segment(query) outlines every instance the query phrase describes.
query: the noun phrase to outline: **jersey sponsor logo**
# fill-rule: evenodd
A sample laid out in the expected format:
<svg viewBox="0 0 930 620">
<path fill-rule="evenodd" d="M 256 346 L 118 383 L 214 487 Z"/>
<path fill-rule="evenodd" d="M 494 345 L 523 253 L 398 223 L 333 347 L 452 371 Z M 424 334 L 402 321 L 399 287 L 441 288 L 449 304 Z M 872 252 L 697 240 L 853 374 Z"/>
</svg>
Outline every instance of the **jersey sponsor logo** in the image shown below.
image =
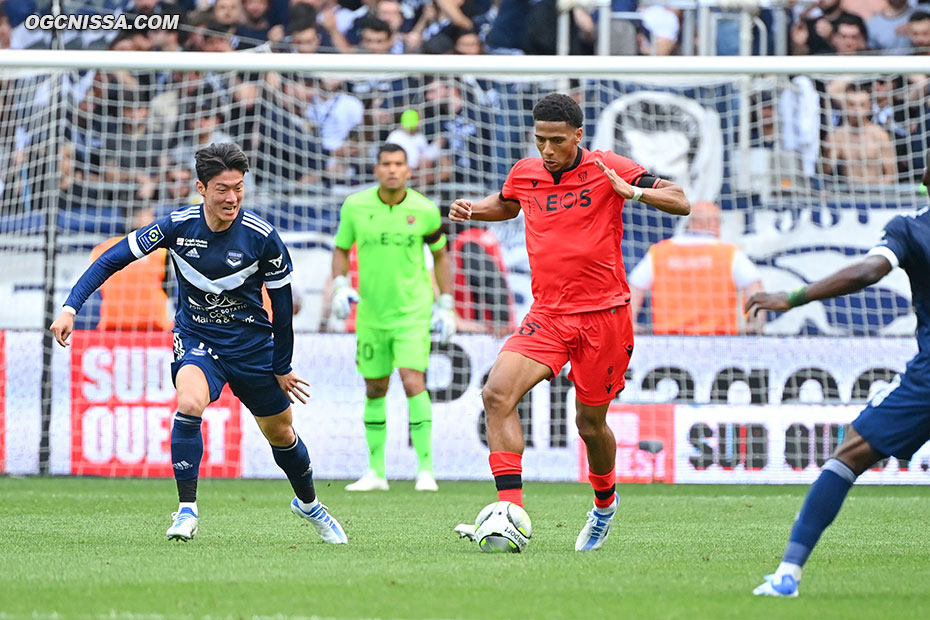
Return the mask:
<svg viewBox="0 0 930 620">
<path fill-rule="evenodd" d="M 209 304 L 206 309 L 211 310 L 219 308 L 244 309 L 247 305 L 225 295 L 220 295 L 212 293 L 207 293 L 203 296 L 207 304 Z"/>
<path fill-rule="evenodd" d="M 384 232 L 379 234 L 367 235 L 362 236 L 360 240 L 360 246 L 377 245 L 387 246 L 390 245 L 404 247 L 414 247 L 418 242 L 422 242 L 422 237 L 412 234 L 396 232 L 394 233 Z"/>
<path fill-rule="evenodd" d="M 145 232 L 137 236 L 138 244 L 143 251 L 147 253 L 151 251 L 159 242 L 165 239 L 165 237 L 158 224 L 155 224 Z"/>
<path fill-rule="evenodd" d="M 208 242 L 202 239 L 192 238 L 178 237 L 176 240 L 176 245 L 183 247 L 194 247 L 204 249 L 208 247 Z"/>
<path fill-rule="evenodd" d="M 416 219 L 414 215 L 408 215 L 407 218 L 407 223 L 412 226 L 415 222 L 415 218 Z"/>
<path fill-rule="evenodd" d="M 287 266 L 284 267 L 272 272 L 265 272 L 264 275 L 265 277 L 269 277 L 273 276 L 278 275 L 287 271 Z"/>
<path fill-rule="evenodd" d="M 188 295 L 188 302 L 191 309 L 203 314 L 190 313 L 192 320 L 200 324 L 230 324 L 237 318 L 235 312 L 247 309 L 247 304 L 222 294 L 206 293 L 204 297 L 204 303 L 199 303 Z"/>
<path fill-rule="evenodd" d="M 187 299 L 188 303 L 193 309 L 205 311 L 221 310 L 228 311 L 232 311 L 245 309 L 248 305 L 235 299 L 223 295 L 211 293 L 204 294 L 204 304 L 198 302 L 189 295 Z"/>
<path fill-rule="evenodd" d="M 200 258 L 199 252 L 198 252 L 196 247 L 195 247 L 190 249 L 190 250 L 186 252 L 185 256 L 189 258 Z"/>
<path fill-rule="evenodd" d="M 279 254 L 279 256 L 269 261 L 272 265 L 274 267 L 277 269 L 281 268 L 283 260 L 283 254 Z"/>
<path fill-rule="evenodd" d="M 562 193 L 554 193 L 546 196 L 543 203 L 535 196 L 531 197 L 540 211 L 547 212 L 553 212 L 561 210 L 568 210 L 576 206 L 583 208 L 588 207 L 592 204 L 591 193 L 591 189 L 584 189 L 579 192 L 569 191 Z"/>
<path fill-rule="evenodd" d="M 229 250 L 226 255 L 226 263 L 230 266 L 235 268 L 241 266 L 243 258 L 243 254 L 241 251 Z"/>
</svg>

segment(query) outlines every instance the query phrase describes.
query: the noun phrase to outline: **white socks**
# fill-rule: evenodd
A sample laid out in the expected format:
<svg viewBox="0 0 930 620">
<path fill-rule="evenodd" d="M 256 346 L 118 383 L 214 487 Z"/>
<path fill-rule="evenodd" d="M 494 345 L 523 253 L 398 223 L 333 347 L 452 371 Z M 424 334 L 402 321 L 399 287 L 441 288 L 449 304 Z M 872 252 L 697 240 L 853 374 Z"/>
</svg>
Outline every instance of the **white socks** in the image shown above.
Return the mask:
<svg viewBox="0 0 930 620">
<path fill-rule="evenodd" d="M 312 510 L 320 503 L 318 498 L 312 502 L 306 503 L 297 498 L 297 502 L 300 509 L 305 512 L 309 512 Z"/>
<path fill-rule="evenodd" d="M 798 565 L 784 562 L 781 562 L 775 572 L 776 579 L 777 578 L 783 575 L 790 575 L 798 582 L 800 582 L 802 574 L 802 567 Z"/>
</svg>

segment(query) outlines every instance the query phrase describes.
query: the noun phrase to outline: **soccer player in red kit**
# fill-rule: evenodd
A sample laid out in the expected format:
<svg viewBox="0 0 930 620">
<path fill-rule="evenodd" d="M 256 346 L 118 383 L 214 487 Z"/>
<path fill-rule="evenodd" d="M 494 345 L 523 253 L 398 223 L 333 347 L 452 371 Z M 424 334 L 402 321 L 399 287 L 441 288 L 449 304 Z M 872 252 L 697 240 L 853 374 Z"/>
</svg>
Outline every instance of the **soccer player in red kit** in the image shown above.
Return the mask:
<svg viewBox="0 0 930 620">
<path fill-rule="evenodd" d="M 489 460 L 500 500 L 522 504 L 522 456 L 525 439 L 515 405 L 538 382 L 555 377 L 569 360 L 572 364 L 568 377 L 576 387 L 576 427 L 586 446 L 591 482 L 595 494 L 594 507 L 577 539 L 576 551 L 600 549 L 606 539 L 617 504 L 614 468 L 617 443 L 605 420 L 609 404 L 624 387 L 624 377 L 633 349 L 633 330 L 629 307 L 630 294 L 621 254 L 622 210 L 626 198 L 641 201 L 669 214 L 688 215 L 691 206 L 679 185 L 655 177 L 633 161 L 609 151 L 589 151 L 579 146 L 583 136 L 583 111 L 570 96 L 553 93 L 538 101 L 533 110 L 536 145 L 542 157 L 522 159 L 514 165 L 501 191 L 479 201 L 455 200 L 450 207 L 450 219 L 458 223 L 469 219 L 495 221 L 514 218 L 523 210 L 534 302 L 518 330 L 505 342 L 482 391 L 490 453 Z M 473 526 L 458 526 L 459 535 L 473 536 Z"/>
</svg>

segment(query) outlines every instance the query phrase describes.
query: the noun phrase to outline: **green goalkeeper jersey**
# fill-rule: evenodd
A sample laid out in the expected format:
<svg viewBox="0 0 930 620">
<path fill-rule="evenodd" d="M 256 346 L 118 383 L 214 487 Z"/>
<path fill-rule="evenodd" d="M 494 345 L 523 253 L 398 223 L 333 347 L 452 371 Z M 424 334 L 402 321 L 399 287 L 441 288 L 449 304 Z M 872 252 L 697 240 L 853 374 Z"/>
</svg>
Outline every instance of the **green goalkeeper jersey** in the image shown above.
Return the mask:
<svg viewBox="0 0 930 620">
<path fill-rule="evenodd" d="M 335 246 L 348 251 L 354 243 L 357 248 L 360 301 L 357 308 L 356 322 L 367 327 L 389 328 L 420 323 L 430 323 L 434 293 L 424 257 L 424 243 L 429 243 L 430 250 L 435 251 L 445 245 L 445 236 L 438 234 L 441 224 L 441 216 L 437 206 L 421 194 L 407 187 L 405 199 L 397 205 L 388 206 L 378 197 L 378 186 L 348 196 L 341 209 L 339 226 L 335 238 Z"/>
</svg>

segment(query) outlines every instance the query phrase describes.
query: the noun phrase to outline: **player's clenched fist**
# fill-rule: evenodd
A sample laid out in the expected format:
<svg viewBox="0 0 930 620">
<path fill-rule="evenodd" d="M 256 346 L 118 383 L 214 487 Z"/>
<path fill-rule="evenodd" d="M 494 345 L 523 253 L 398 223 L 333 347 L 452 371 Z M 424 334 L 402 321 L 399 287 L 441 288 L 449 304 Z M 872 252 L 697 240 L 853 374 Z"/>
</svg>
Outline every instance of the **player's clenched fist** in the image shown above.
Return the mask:
<svg viewBox="0 0 930 620">
<path fill-rule="evenodd" d="M 461 199 L 457 199 L 450 205 L 449 217 L 451 221 L 458 222 L 462 222 L 471 219 L 472 211 L 472 205 L 471 201 Z"/>
<path fill-rule="evenodd" d="M 59 316 L 52 324 L 49 329 L 53 334 L 57 342 L 63 347 L 69 346 L 67 340 L 73 331 L 74 323 L 74 317 L 70 312 L 64 311 Z"/>
<path fill-rule="evenodd" d="M 350 282 L 347 276 L 342 275 L 333 279 L 333 289 L 331 303 L 331 313 L 339 320 L 344 320 L 350 315 L 350 303 L 358 303 L 359 299 L 359 294 L 351 287 Z"/>
</svg>

